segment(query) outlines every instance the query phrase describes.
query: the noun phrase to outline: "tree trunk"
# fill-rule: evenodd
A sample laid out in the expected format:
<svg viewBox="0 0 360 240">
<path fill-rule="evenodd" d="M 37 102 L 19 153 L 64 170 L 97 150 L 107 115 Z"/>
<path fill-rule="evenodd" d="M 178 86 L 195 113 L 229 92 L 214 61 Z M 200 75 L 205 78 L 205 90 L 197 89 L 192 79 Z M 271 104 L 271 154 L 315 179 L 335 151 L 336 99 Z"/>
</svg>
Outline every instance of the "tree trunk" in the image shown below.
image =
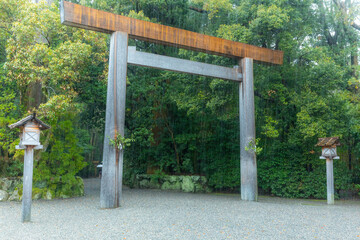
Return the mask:
<svg viewBox="0 0 360 240">
<path fill-rule="evenodd" d="M 28 97 L 29 95 L 27 109 L 28 111 L 32 111 L 34 108 L 37 109 L 41 103 L 42 97 L 43 97 L 42 90 L 42 83 L 39 81 L 36 82 L 29 85 Z"/>
<path fill-rule="evenodd" d="M 348 167 L 350 171 L 352 168 L 352 148 L 353 147 L 349 146 L 348 151 Z"/>
</svg>

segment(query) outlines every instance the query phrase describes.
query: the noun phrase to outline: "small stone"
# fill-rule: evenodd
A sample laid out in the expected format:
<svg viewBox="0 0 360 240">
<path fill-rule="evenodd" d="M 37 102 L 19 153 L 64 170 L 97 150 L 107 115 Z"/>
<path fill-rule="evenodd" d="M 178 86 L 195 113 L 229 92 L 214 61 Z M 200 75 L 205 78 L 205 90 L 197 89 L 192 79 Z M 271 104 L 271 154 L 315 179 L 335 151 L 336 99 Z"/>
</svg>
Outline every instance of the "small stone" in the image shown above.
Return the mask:
<svg viewBox="0 0 360 240">
<path fill-rule="evenodd" d="M 194 192 L 195 187 L 191 177 L 189 176 L 184 176 L 182 181 L 182 185 L 181 187 L 182 191 L 187 192 Z"/>
<path fill-rule="evenodd" d="M 195 192 L 201 193 L 199 192 L 205 192 L 205 191 L 204 187 L 200 184 L 196 183 L 195 186 Z"/>
<path fill-rule="evenodd" d="M 181 190 L 181 183 L 179 182 L 172 183 L 168 182 L 164 182 L 161 187 L 162 190 Z"/>
<path fill-rule="evenodd" d="M 4 179 L 2 178 L 0 178 L 0 190 L 6 190 L 8 189 L 4 189 Z"/>
<path fill-rule="evenodd" d="M 149 181 L 145 179 L 141 180 L 139 184 L 140 188 L 149 188 L 150 186 Z"/>
<path fill-rule="evenodd" d="M 20 189 L 18 188 L 22 188 L 22 179 L 16 179 L 12 180 L 8 179 L 9 189 L 7 190 L 13 191 L 17 188 Z"/>
<path fill-rule="evenodd" d="M 33 186 L 35 188 L 43 189 L 47 187 L 47 182 L 45 181 L 37 181 L 39 182 L 35 182 Z"/>
<path fill-rule="evenodd" d="M 10 180 L 6 178 L 2 178 L 1 180 L 0 178 L 0 190 L 8 191 L 9 190 L 11 186 L 11 182 Z"/>
<path fill-rule="evenodd" d="M 59 197 L 65 199 L 69 198 L 71 197 L 61 192 Z"/>
<path fill-rule="evenodd" d="M 41 191 L 40 193 L 39 191 L 38 193 L 34 194 L 33 199 L 35 199 L 36 200 L 41 199 L 42 195 Z"/>
<path fill-rule="evenodd" d="M 207 184 L 207 178 L 205 176 L 201 176 L 200 179 L 199 179 L 202 184 Z"/>
<path fill-rule="evenodd" d="M 201 176 L 192 176 L 192 179 L 194 183 L 198 181 L 199 181 L 200 177 Z"/>
<path fill-rule="evenodd" d="M 8 200 L 9 196 L 9 195 L 6 191 L 2 190 L 0 190 L 0 202 L 3 202 Z"/>
<path fill-rule="evenodd" d="M 140 174 L 139 177 L 140 175 L 140 179 L 145 179 L 150 180 L 151 175 L 147 174 Z"/>
<path fill-rule="evenodd" d="M 149 183 L 149 187 L 152 189 L 160 189 L 161 187 L 157 179 L 151 179 Z"/>
<path fill-rule="evenodd" d="M 17 189 L 13 191 L 13 192 L 10 196 L 8 200 L 11 201 L 19 201 L 20 200 L 20 196 L 18 190 Z"/>
<path fill-rule="evenodd" d="M 179 180 L 178 176 L 168 176 L 168 180 L 170 183 L 174 183 L 179 181 Z"/>
<path fill-rule="evenodd" d="M 45 199 L 48 200 L 52 200 L 53 199 L 53 195 L 49 189 L 46 193 Z"/>
</svg>

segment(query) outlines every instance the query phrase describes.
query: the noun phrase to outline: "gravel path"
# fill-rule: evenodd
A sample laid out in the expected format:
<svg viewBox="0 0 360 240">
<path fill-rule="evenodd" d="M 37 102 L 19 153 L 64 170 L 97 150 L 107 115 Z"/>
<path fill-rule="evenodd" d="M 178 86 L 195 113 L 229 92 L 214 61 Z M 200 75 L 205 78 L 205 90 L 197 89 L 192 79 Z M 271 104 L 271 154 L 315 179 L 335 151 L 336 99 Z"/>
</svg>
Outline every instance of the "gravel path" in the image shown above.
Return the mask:
<svg viewBox="0 0 360 240">
<path fill-rule="evenodd" d="M 32 208 L 32 223 L 21 223 L 21 203 L 11 202 L 0 202 L 0 240 L 15 239 L 161 239 L 360 239 L 360 201 L 336 201 L 336 205 L 328 206 L 325 201 L 303 200 L 295 200 L 267 197 L 260 197 L 259 202 L 249 202 L 241 201 L 239 195 L 231 194 L 190 194 L 178 192 L 168 192 L 157 190 L 145 190 L 123 189 L 124 198 L 123 207 L 115 209 L 99 210 L 99 199 L 100 179 L 85 179 L 85 197 L 60 200 L 47 201 L 43 200 L 33 201 Z"/>
</svg>

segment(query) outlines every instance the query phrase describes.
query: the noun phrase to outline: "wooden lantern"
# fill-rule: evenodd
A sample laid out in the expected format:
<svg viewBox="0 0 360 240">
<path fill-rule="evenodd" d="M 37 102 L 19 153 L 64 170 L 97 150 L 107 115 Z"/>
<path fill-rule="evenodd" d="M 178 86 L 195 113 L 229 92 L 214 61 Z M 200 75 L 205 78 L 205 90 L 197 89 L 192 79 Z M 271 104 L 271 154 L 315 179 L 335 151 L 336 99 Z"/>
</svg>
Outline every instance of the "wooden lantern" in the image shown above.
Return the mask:
<svg viewBox="0 0 360 240">
<path fill-rule="evenodd" d="M 337 137 L 330 137 L 326 138 L 319 138 L 317 143 L 316 146 L 322 147 L 322 155 L 319 159 L 326 159 L 326 164 L 327 186 L 327 203 L 330 204 L 334 204 L 334 186 L 333 165 L 333 159 L 340 159 L 337 155 L 336 147 L 340 145 L 339 138 Z"/>
<path fill-rule="evenodd" d="M 13 129 L 14 128 L 20 128 L 21 132 L 20 133 L 20 142 L 18 148 L 20 149 L 24 149 L 26 145 L 27 146 L 40 146 L 40 130 L 50 129 L 49 128 L 51 127 L 46 124 L 37 118 L 35 113 L 32 114 L 23 119 L 9 126 L 9 128 Z"/>
<path fill-rule="evenodd" d="M 322 154 L 321 158 L 324 159 L 330 158 L 331 159 L 336 159 L 338 158 L 337 153 L 337 149 L 335 148 L 340 145 L 339 138 L 337 137 L 330 137 L 326 138 L 319 138 L 317 143 L 316 146 L 322 147 Z"/>
<path fill-rule="evenodd" d="M 31 217 L 32 186 L 33 170 L 33 161 L 34 149 L 42 149 L 42 145 L 40 145 L 40 130 L 48 129 L 51 127 L 46 124 L 37 118 L 35 112 L 25 118 L 9 126 L 10 129 L 16 128 L 20 128 L 20 144 L 15 149 L 25 149 L 24 158 L 23 188 L 22 209 L 22 222 L 29 222 Z"/>
</svg>

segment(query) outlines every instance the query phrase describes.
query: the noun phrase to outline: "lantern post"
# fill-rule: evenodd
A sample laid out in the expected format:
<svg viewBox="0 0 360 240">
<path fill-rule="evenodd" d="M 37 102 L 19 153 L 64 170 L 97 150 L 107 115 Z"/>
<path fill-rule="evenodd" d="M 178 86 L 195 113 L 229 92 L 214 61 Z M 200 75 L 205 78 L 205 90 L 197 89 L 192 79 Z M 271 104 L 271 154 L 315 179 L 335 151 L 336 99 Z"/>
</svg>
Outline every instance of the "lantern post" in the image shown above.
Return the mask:
<svg viewBox="0 0 360 240">
<path fill-rule="evenodd" d="M 32 187 L 33 169 L 33 158 L 34 150 L 38 149 L 42 149 L 43 147 L 40 143 L 40 130 L 48 129 L 51 127 L 46 124 L 37 118 L 35 112 L 25 118 L 9 126 L 10 129 L 16 128 L 20 128 L 20 142 L 16 149 L 25 149 L 24 160 L 23 185 L 22 206 L 22 222 L 29 222 L 31 219 Z"/>
<path fill-rule="evenodd" d="M 333 203 L 334 205 L 334 186 L 333 165 L 333 159 L 340 159 L 337 155 L 336 146 L 339 146 L 340 144 L 338 137 L 330 137 L 326 138 L 319 138 L 317 143 L 316 146 L 318 146 L 322 147 L 322 154 L 319 159 L 326 159 L 327 184 L 327 203 L 332 205 Z"/>
</svg>

